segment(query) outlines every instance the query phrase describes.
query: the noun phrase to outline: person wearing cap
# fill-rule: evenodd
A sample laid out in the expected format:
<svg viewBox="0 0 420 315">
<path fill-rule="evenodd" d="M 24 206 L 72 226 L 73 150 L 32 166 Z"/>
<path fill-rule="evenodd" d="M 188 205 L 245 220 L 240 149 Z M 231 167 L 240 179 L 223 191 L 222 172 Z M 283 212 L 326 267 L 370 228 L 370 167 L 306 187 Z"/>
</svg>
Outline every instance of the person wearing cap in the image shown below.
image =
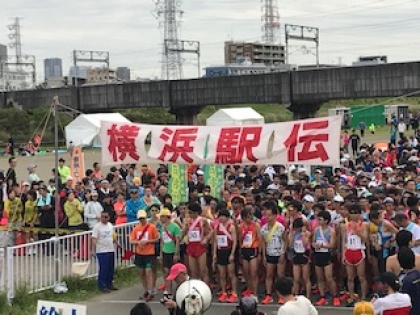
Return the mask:
<svg viewBox="0 0 420 315">
<path fill-rule="evenodd" d="M 65 160 L 62 158 L 60 158 L 59 161 L 59 165 L 57 170 L 61 180 L 61 183 L 66 183 L 67 181 L 67 176 L 68 178 L 71 174 L 71 171 L 69 167 L 65 165 Z"/>
<path fill-rule="evenodd" d="M 175 283 L 178 288 L 181 284 L 190 279 L 187 268 L 184 264 L 180 263 L 175 263 L 171 268 L 169 274 L 166 278 L 166 281 L 171 281 L 175 282 Z M 168 296 L 164 296 L 163 300 L 165 306 L 169 311 L 169 315 L 186 315 L 185 311 L 179 308 L 176 301 Z M 176 293 L 172 296 L 176 297 Z"/>
<path fill-rule="evenodd" d="M 412 304 L 409 296 L 410 295 L 398 292 L 400 288 L 400 282 L 398 278 L 394 273 L 390 272 L 385 272 L 375 279 L 378 283 L 379 281 L 382 286 L 381 290 L 385 296 L 381 297 L 376 296 L 372 299 L 375 315 L 410 315 L 411 308 Z"/>
<path fill-rule="evenodd" d="M 142 185 L 142 182 L 140 177 L 134 177 L 132 181 L 133 185 L 132 184 L 132 188 L 134 188 L 139 190 L 139 196 L 141 199 L 144 195 L 145 189 Z"/>
<path fill-rule="evenodd" d="M 84 220 L 88 225 L 91 229 L 98 223 L 100 222 L 101 216 L 102 211 L 103 213 L 103 208 L 102 204 L 98 201 L 98 192 L 94 190 L 94 191 L 91 192 L 91 200 L 90 200 L 85 204 L 84 209 Z"/>
<path fill-rule="evenodd" d="M 154 244 L 155 248 L 154 257 L 152 263 L 153 285 L 153 289 L 152 294 L 156 294 L 157 290 L 156 287 L 157 275 L 157 271 L 159 267 L 160 271 L 162 269 L 161 260 L 159 260 L 159 259 L 161 252 L 161 241 L 160 241 Z M 160 236 L 160 233 L 162 226 L 159 216 L 160 211 L 162 207 L 158 204 L 153 204 L 145 209 L 148 215 L 148 222 L 154 224 L 156 227 Z M 160 286 L 158 291 L 163 291 L 162 286 Z"/>
<path fill-rule="evenodd" d="M 155 225 L 147 221 L 147 214 L 145 210 L 141 210 L 136 214 L 140 223 L 132 231 L 130 235 L 130 244 L 136 245 L 135 265 L 139 268 L 141 280 L 143 285 L 144 293 L 141 298 L 149 301 L 153 299 L 153 276 L 152 269 L 153 259 L 155 256 L 155 243 L 159 242 L 159 234 Z"/>
<path fill-rule="evenodd" d="M 277 315 L 317 315 L 319 314 L 317 310 L 314 306 L 309 299 L 304 296 L 300 295 L 293 295 L 294 280 L 292 278 L 283 276 L 278 278 L 276 282 L 275 287 L 277 293 L 284 302 L 284 304 L 278 309 Z"/>
<path fill-rule="evenodd" d="M 374 308 L 372 303 L 367 301 L 363 301 L 356 303 L 353 309 L 353 315 L 376 315 Z"/>
<path fill-rule="evenodd" d="M 213 264 L 216 265 L 219 272 L 219 276 L 221 287 L 221 294 L 218 300 L 223 303 L 223 302 L 234 303 L 238 302 L 238 297 L 236 289 L 237 287 L 237 280 L 235 270 L 235 252 L 237 248 L 237 236 L 235 224 L 230 218 L 230 214 L 228 210 L 224 208 L 219 210 L 218 214 L 218 218 L 213 227 L 212 235 L 214 236 L 213 245 Z M 227 285 L 229 279 L 230 280 L 232 291 L 229 297 L 227 291 Z"/>
<path fill-rule="evenodd" d="M 161 244 L 160 249 L 160 259 L 162 263 L 163 267 L 164 277 L 165 281 L 162 287 L 158 288 L 164 291 L 164 295 L 169 293 L 172 294 L 171 280 L 165 280 L 169 275 L 169 271 L 174 264 L 180 260 L 180 241 L 182 232 L 180 226 L 171 220 L 172 216 L 171 211 L 167 208 L 162 208 L 159 213 L 159 217 L 161 224 L 160 231 L 160 240 Z"/>
<path fill-rule="evenodd" d="M 31 164 L 27 166 L 28 173 L 29 171 L 28 180 L 29 184 L 30 184 L 35 181 L 40 181 L 40 180 L 39 176 L 35 173 L 35 171 L 37 167 L 37 165 Z"/>
<path fill-rule="evenodd" d="M 131 188 L 130 191 L 130 198 L 126 203 L 126 207 L 127 223 L 136 222 L 137 220 L 137 215 L 138 211 L 144 207 L 144 203 L 143 202 L 139 197 L 139 190 L 136 188 Z"/>
</svg>

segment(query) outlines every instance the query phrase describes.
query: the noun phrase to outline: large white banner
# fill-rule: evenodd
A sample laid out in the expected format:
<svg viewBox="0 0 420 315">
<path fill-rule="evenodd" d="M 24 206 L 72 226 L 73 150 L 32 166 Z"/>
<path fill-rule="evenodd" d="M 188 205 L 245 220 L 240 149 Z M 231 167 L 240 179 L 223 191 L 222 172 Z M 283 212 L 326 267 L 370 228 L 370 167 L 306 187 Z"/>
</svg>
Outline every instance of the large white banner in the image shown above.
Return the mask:
<svg viewBox="0 0 420 315">
<path fill-rule="evenodd" d="M 102 164 L 107 165 L 144 163 L 211 164 L 294 164 L 317 165 L 339 165 L 339 156 L 341 121 L 341 116 L 327 117 L 279 123 L 267 124 L 259 126 L 164 126 L 130 123 L 101 122 Z M 151 143 L 150 147 L 145 143 L 150 133 Z"/>
</svg>

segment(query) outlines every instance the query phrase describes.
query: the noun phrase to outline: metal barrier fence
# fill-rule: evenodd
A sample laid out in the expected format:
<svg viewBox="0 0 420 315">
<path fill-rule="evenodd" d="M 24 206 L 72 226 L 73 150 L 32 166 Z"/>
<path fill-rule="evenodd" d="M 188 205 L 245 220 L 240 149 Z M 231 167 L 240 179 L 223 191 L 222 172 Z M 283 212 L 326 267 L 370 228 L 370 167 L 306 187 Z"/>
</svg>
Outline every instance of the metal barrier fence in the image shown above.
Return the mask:
<svg viewBox="0 0 420 315">
<path fill-rule="evenodd" d="M 54 255 L 55 248 L 58 248 L 59 254 L 59 281 L 61 282 L 63 278 L 74 275 L 71 267 L 78 263 L 85 263 L 89 265 L 87 272 L 81 277 L 86 278 L 97 276 L 97 264 L 96 260 L 92 255 L 91 236 L 93 232 L 89 231 L 49 239 L 15 246 L 7 247 L 5 251 L 4 261 L 2 266 L 1 248 L 0 251 L 0 290 L 7 291 L 8 299 L 12 301 L 17 287 L 24 285 L 30 293 L 45 290 L 51 288 L 56 284 L 55 273 L 56 263 Z M 134 222 L 114 227 L 118 242 L 120 246 L 116 247 L 116 268 L 127 268 L 133 266 L 133 259 L 123 260 L 124 255 L 127 250 L 132 250 L 132 245 L 129 244 L 129 238 L 131 230 L 138 222 Z"/>
</svg>

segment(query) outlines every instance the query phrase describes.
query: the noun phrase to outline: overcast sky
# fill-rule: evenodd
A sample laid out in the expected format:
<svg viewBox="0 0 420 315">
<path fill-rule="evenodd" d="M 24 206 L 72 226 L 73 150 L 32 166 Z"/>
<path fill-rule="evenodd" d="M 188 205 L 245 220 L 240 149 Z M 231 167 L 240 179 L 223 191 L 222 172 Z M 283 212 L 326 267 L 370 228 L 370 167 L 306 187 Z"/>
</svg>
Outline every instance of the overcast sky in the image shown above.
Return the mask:
<svg viewBox="0 0 420 315">
<path fill-rule="evenodd" d="M 86 50 L 102 50 L 110 52 L 111 67 L 126 66 L 130 67 L 135 77 L 160 77 L 161 73 L 162 47 L 163 35 L 153 14 L 155 6 L 153 0 L 74 0 L 68 1 L 46 0 L 4 0 L 1 6 L 0 15 L 0 43 L 9 43 L 7 24 L 12 24 L 14 16 L 22 17 L 22 35 L 23 53 L 36 55 L 39 80 L 43 78 L 42 59 L 50 57 L 58 57 L 63 59 L 65 75 L 72 61 L 71 56 L 73 49 Z M 420 26 L 420 9 L 419 0 L 299 0 L 290 1 L 278 0 L 278 6 L 281 19 L 281 40 L 284 44 L 284 23 L 312 26 L 320 28 L 320 63 L 336 63 L 340 60 L 349 65 L 361 55 L 387 55 L 390 62 L 420 60 L 418 31 Z M 184 12 L 181 29 L 181 39 L 200 40 L 202 50 L 201 67 L 224 64 L 223 49 L 225 40 L 261 40 L 261 7 L 260 0 L 183 0 L 181 7 Z M 309 42 L 292 42 L 290 62 L 298 64 L 315 64 L 314 50 Z M 184 72 L 186 77 L 197 76 L 196 58 L 192 55 L 185 55 Z M 307 46 L 306 53 L 302 52 L 301 46 Z M 10 48 L 9 53 L 14 54 Z"/>
</svg>

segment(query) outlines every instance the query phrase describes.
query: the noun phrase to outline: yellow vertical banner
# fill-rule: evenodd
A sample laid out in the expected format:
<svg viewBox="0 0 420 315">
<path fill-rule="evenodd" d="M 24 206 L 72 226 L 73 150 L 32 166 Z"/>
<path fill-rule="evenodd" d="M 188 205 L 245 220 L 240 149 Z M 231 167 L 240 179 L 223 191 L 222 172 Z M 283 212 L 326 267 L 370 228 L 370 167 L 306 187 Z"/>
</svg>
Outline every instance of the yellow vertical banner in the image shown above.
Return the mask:
<svg viewBox="0 0 420 315">
<path fill-rule="evenodd" d="M 204 176 L 205 184 L 211 187 L 211 195 L 217 198 L 220 198 L 221 196 L 222 189 L 224 188 L 224 172 L 223 165 L 205 165 L 204 168 Z"/>
<path fill-rule="evenodd" d="M 84 155 L 82 149 L 82 147 L 78 146 L 74 147 L 71 159 L 70 170 L 71 168 L 71 175 L 73 178 L 73 189 L 77 181 L 82 181 L 85 175 L 84 162 Z"/>
<path fill-rule="evenodd" d="M 187 166 L 178 164 L 169 164 L 169 172 L 170 176 L 168 188 L 168 192 L 172 197 L 173 203 L 177 205 L 181 202 L 185 202 L 188 201 L 187 188 L 188 190 L 187 173 Z"/>
</svg>

